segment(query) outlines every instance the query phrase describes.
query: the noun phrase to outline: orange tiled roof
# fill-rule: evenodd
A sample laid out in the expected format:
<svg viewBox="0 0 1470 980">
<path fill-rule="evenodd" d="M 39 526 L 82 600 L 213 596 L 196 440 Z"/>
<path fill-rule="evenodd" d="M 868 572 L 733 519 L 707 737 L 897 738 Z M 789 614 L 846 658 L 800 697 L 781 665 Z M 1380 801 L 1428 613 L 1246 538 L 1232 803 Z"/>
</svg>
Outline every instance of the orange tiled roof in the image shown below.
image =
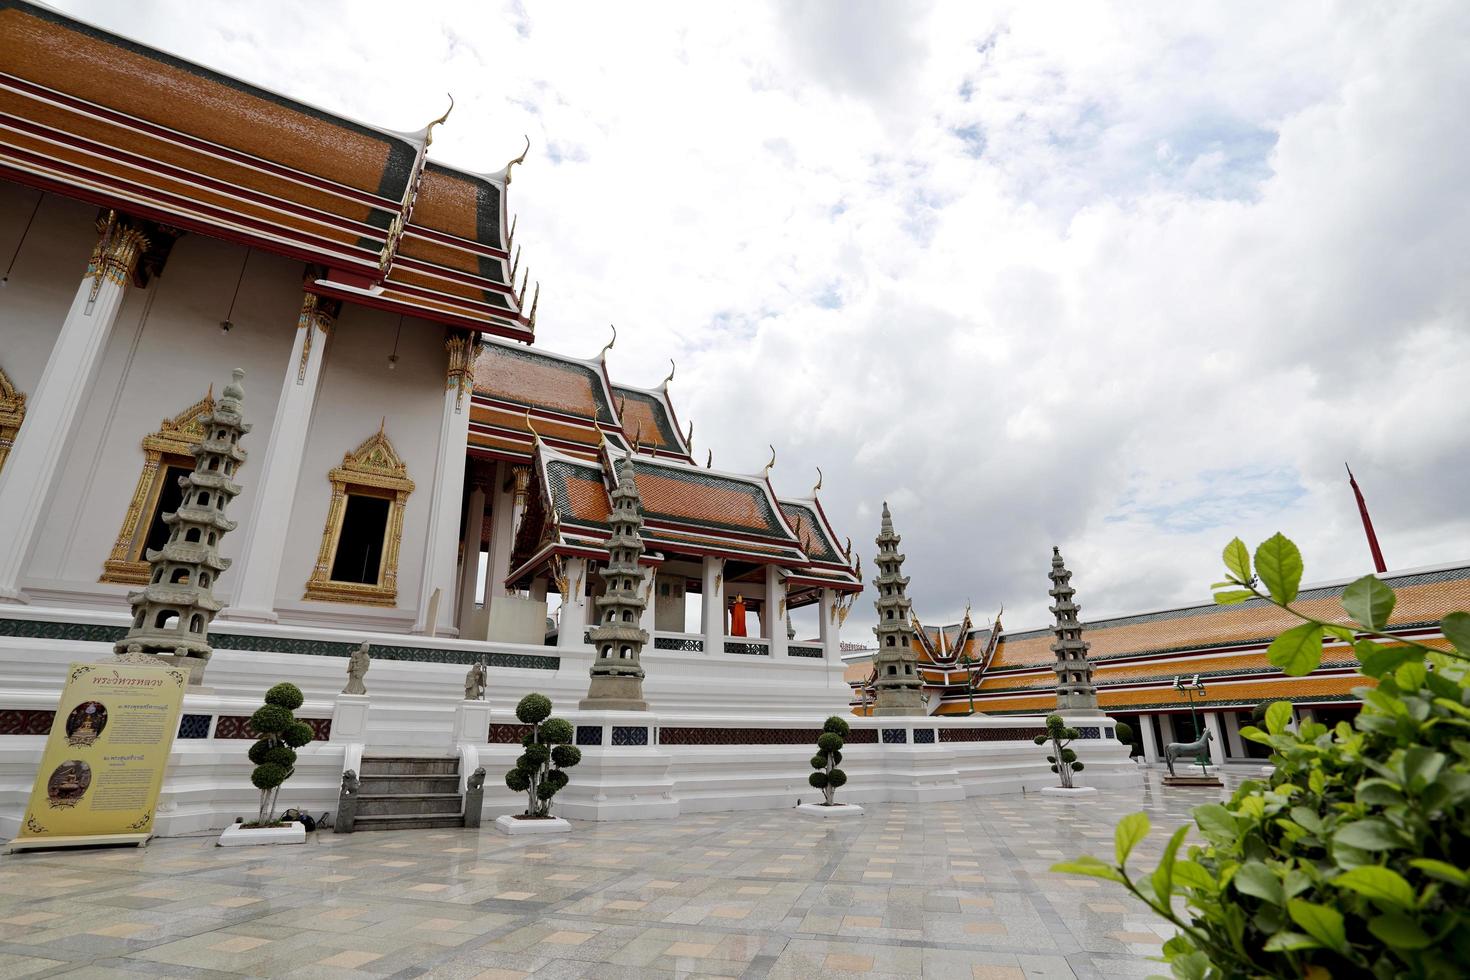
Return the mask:
<svg viewBox="0 0 1470 980">
<path fill-rule="evenodd" d="M 1373 680 L 1354 673 L 1338 675 L 1310 675 L 1298 678 L 1284 677 L 1252 682 L 1218 683 L 1206 686 L 1206 696 L 1193 699 L 1196 705 L 1254 705 L 1262 701 L 1279 700 L 1349 700 L 1353 687 L 1372 686 Z M 1099 704 L 1103 710 L 1115 710 L 1183 706 L 1187 704 L 1186 696 L 1169 685 L 1155 688 L 1099 689 Z M 975 699 L 976 710 L 983 713 L 1032 713 L 1053 710 L 1056 706 L 1055 692 Z M 962 713 L 968 709 L 968 701 L 945 702 L 943 713 Z"/>
<path fill-rule="evenodd" d="M 557 357 L 538 350 L 497 343 L 486 343 L 474 365 L 474 390 L 478 397 L 499 400 L 536 409 L 545 409 L 610 424 L 616 424 L 600 370 L 587 362 Z M 538 420 L 537 431 L 542 431 Z"/>
</svg>

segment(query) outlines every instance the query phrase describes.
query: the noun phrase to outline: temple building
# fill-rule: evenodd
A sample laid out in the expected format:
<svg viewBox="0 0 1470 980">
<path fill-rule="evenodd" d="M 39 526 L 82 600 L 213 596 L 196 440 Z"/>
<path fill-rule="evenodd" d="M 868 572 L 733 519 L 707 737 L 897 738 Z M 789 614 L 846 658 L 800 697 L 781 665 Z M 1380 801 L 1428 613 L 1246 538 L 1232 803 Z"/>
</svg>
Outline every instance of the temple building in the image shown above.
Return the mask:
<svg viewBox="0 0 1470 980">
<path fill-rule="evenodd" d="M 1051 627 L 1006 632 L 999 613 L 988 626 L 975 625 L 968 611 L 958 624 L 936 627 L 915 624 L 914 644 L 930 712 L 935 716 L 1006 717 L 1066 710 L 1080 687 L 1091 686 L 1100 711 L 1133 727 L 1139 753 L 1150 762 L 1162 757 L 1163 745 L 1197 739 L 1195 720 L 1216 735 L 1211 748 L 1219 761 L 1264 759 L 1268 750 L 1238 735 L 1258 705 L 1278 700 L 1292 701 L 1299 714 L 1330 723 L 1353 716 L 1359 703 L 1352 690 L 1372 681 L 1355 672 L 1358 664 L 1350 645 L 1330 640 L 1319 669 L 1303 677 L 1288 677 L 1267 661 L 1266 650 L 1274 638 L 1300 621 L 1260 599 L 1229 606 L 1205 604 L 1088 621 L 1064 623 L 1062 610 Z M 1437 622 L 1450 611 L 1470 608 L 1470 564 L 1380 574 L 1398 598 L 1386 631 L 1433 645 L 1445 644 Z M 1347 580 L 1304 587 L 1296 605 L 1311 615 L 1347 624 L 1340 602 Z M 875 682 L 872 650 L 846 654 L 854 714 L 870 714 Z M 1053 598 L 1058 607 L 1071 600 L 1070 571 L 1060 583 L 1053 568 Z M 1197 678 L 1205 685 L 1201 694 L 1177 690 L 1176 678 Z M 1062 659 L 1064 654 L 1079 652 L 1080 658 Z"/>
</svg>

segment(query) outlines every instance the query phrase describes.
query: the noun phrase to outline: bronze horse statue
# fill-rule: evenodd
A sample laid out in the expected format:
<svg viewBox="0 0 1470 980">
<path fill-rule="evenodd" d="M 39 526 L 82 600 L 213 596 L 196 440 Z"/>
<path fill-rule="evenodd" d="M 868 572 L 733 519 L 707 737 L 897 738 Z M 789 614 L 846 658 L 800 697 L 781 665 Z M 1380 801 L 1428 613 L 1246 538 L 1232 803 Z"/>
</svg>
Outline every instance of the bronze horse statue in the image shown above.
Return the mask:
<svg viewBox="0 0 1470 980">
<path fill-rule="evenodd" d="M 1206 730 L 1201 738 L 1189 743 L 1170 743 L 1166 746 L 1165 755 L 1166 762 L 1170 776 L 1175 776 L 1174 765 L 1176 758 L 1208 754 L 1209 748 L 1209 743 L 1213 738 L 1212 732 Z"/>
</svg>

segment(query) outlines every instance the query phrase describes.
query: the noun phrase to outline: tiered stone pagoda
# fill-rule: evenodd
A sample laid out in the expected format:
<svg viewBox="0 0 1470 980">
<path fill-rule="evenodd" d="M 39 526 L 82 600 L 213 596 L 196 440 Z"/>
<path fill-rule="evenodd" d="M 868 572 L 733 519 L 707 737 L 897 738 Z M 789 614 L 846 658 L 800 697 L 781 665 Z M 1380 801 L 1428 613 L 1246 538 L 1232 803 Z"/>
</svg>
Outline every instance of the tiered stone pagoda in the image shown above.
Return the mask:
<svg viewBox="0 0 1470 980">
<path fill-rule="evenodd" d="M 221 606 L 212 593 L 217 576 L 230 566 L 230 561 L 219 556 L 219 539 L 237 525 L 226 517 L 227 507 L 241 489 L 232 479 L 247 457 L 238 440 L 252 428 L 241 417 L 243 370 L 237 369 L 212 411 L 198 418 L 204 434 L 202 440 L 190 448 L 196 462 L 193 472 L 179 480 L 184 493 L 178 510 L 161 518 L 172 529 L 164 546 L 145 554 L 151 568 L 150 580 L 143 589 L 129 594 L 134 616 L 132 627 L 114 648 L 116 654 L 131 663 L 145 663 L 160 660 L 190 669 L 190 684 L 199 685 L 212 650 L 208 640 L 209 625 Z"/>
<path fill-rule="evenodd" d="M 610 493 L 612 506 L 609 520 L 611 535 L 607 543 L 609 559 L 600 572 L 605 585 L 604 594 L 594 600 L 598 613 L 597 623 L 587 633 L 595 652 L 588 695 L 578 706 L 585 710 L 647 711 L 642 691 L 641 649 L 650 637 L 639 625 L 648 599 L 644 590 L 644 573 L 638 562 L 643 553 L 641 503 L 635 481 L 632 455 L 627 453 L 619 467 L 616 486 Z"/>
<path fill-rule="evenodd" d="M 911 600 L 905 595 L 909 579 L 900 573 L 905 556 L 896 551 L 901 539 L 894 531 L 888 504 L 883 505 L 880 533 L 876 540 L 879 550 L 876 561 L 880 574 L 873 580 L 879 594 L 875 604 L 880 620 L 874 629 L 879 649 L 873 659 L 875 667 L 875 706 L 871 714 L 878 716 L 925 714 L 911 623 Z"/>
<path fill-rule="evenodd" d="M 1082 639 L 1082 626 L 1078 619 L 1079 606 L 1073 601 L 1075 591 L 1070 585 L 1071 572 L 1065 567 L 1059 548 L 1054 547 L 1050 577 L 1054 586 L 1049 592 L 1055 602 L 1049 609 L 1055 616 L 1054 641 L 1050 648 L 1056 656 L 1057 683 L 1056 688 L 1058 710 L 1063 713 L 1072 712 L 1096 713 L 1098 709 L 1097 693 L 1093 681 L 1092 668 L 1087 657 L 1088 643 Z"/>
</svg>

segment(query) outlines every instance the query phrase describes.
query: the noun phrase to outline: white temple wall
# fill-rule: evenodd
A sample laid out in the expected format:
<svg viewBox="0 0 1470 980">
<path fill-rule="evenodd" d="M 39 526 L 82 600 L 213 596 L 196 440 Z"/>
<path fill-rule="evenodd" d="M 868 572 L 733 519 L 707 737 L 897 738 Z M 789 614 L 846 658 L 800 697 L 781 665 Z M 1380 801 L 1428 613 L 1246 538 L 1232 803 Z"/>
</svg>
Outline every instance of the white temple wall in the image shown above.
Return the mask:
<svg viewBox="0 0 1470 980">
<path fill-rule="evenodd" d="M 35 190 L 0 180 L 0 275 L 14 254 L 17 260 L 0 295 L 0 366 L 19 392 L 33 394 L 63 321 L 88 264 L 89 255 L 98 238 L 94 225 L 97 208 L 55 195 L 46 195 L 17 256 L 16 250 L 37 199 Z"/>
<path fill-rule="evenodd" d="M 242 282 L 239 276 L 245 249 L 205 236 L 185 235 L 176 242 L 162 274 L 144 289 L 130 288 L 107 344 L 96 379 L 79 412 L 24 579 L 25 589 L 40 600 L 110 602 L 127 594 L 128 586 L 99 582 L 145 462 L 141 439 L 224 383 L 235 366 L 246 370 L 246 417 L 255 427 L 245 446 L 268 438 L 280 379 L 286 367 L 300 301 L 301 263 L 254 251 Z M 80 216 L 84 233 L 66 264 L 73 294 L 95 236 L 89 211 Z M 231 506 L 231 517 L 244 521 L 253 498 L 248 461 L 240 479 L 244 490 Z M 243 527 L 222 539 L 221 554 L 233 559 L 247 530 Z M 231 317 L 236 327 L 227 335 L 219 329 L 238 281 L 241 288 Z M 226 575 L 215 592 L 228 601 L 231 585 Z M 46 327 L 54 339 L 65 309 Z"/>
<path fill-rule="evenodd" d="M 421 580 L 430 506 L 439 466 L 436 456 L 448 359 L 443 326 L 405 317 L 397 345 L 398 362 L 391 372 L 388 367 L 399 319 L 395 314 L 345 304 L 328 338 L 319 390 L 312 414 L 278 586 L 276 609 L 283 621 L 342 626 L 362 622 L 366 628 L 406 631 L 412 627 Z M 320 548 L 331 497 L 330 470 L 341 465 L 344 457 L 377 432 L 380 422 L 416 486 L 405 505 L 398 569 L 396 607 L 309 601 L 302 597 Z M 453 622 L 455 596 L 441 596 L 439 623 Z"/>
</svg>

